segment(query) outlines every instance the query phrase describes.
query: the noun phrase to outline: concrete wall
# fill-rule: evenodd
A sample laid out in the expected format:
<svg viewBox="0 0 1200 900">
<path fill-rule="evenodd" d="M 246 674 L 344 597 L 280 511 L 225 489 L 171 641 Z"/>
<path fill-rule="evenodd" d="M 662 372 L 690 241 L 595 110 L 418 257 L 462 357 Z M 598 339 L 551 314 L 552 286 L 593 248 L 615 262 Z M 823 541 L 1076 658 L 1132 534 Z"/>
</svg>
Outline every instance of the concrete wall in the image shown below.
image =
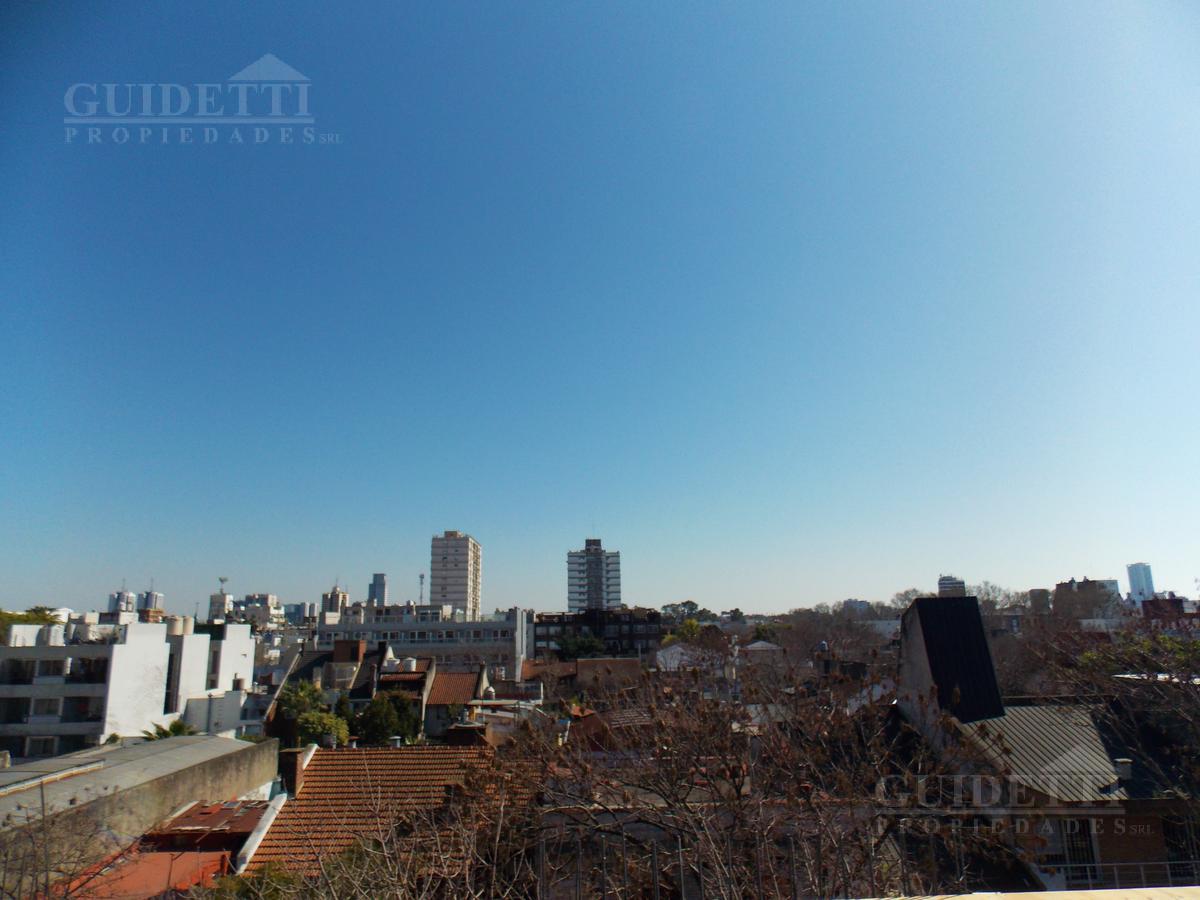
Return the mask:
<svg viewBox="0 0 1200 900">
<path fill-rule="evenodd" d="M 210 641 L 209 635 L 200 633 L 179 635 L 170 635 L 167 639 L 171 646 L 175 659 L 176 672 L 174 705 L 176 711 L 182 711 L 188 698 L 205 695 L 207 688 L 207 682 Z"/>
<path fill-rule="evenodd" d="M 166 625 L 136 623 L 125 626 L 125 642 L 111 646 L 104 728 L 99 740 L 104 741 L 112 734 L 135 736 L 157 724 L 166 724 L 175 716 L 164 714 L 165 692 L 169 666 L 169 647 L 165 638 Z"/>
<path fill-rule="evenodd" d="M 182 718 L 197 731 L 229 737 L 239 737 L 241 733 L 241 712 L 248 696 L 242 691 L 212 691 L 206 695 L 188 698 Z"/>
<path fill-rule="evenodd" d="M 255 644 L 249 624 L 238 624 L 226 623 L 224 639 L 213 644 L 219 649 L 219 656 L 214 689 L 225 691 L 233 690 L 234 678 L 242 678 L 245 688 L 252 684 L 255 653 Z"/>
<path fill-rule="evenodd" d="M 31 813 L 33 836 L 28 838 L 29 830 L 17 827 L 0 831 L 0 852 L 5 853 L 5 869 L 0 872 L 0 892 L 9 891 L 5 896 L 28 894 L 29 873 L 41 879 L 44 868 L 40 862 L 44 857 L 56 871 L 52 878 L 75 875 L 88 866 L 117 852 L 191 802 L 216 803 L 244 797 L 264 800 L 276 775 L 278 742 L 270 740 L 255 744 L 246 742 L 235 752 L 191 766 L 137 786 L 92 800 L 50 815 L 47 828 Z M 21 852 L 32 851 L 32 864 L 22 865 Z M 40 842 L 40 835 L 47 835 L 45 849 Z"/>
</svg>

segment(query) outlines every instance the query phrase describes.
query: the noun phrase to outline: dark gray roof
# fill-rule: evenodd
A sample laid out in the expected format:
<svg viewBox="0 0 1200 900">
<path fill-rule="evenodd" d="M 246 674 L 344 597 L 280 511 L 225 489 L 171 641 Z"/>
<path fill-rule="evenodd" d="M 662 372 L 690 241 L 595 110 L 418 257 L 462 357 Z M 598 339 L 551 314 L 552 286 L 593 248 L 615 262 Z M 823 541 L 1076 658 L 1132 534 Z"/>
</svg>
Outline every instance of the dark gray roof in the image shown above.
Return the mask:
<svg viewBox="0 0 1200 900">
<path fill-rule="evenodd" d="M 932 679 L 937 688 L 939 706 L 963 722 L 968 722 L 1003 715 L 1004 710 L 976 597 L 922 597 L 913 601 L 919 618 Z"/>
<path fill-rule="evenodd" d="M 1047 706 L 1009 706 L 1003 716 L 975 721 L 962 727 L 1001 772 L 1049 797 L 1062 802 L 1096 802 L 1128 799 L 1128 794 L 1120 782 L 1108 749 L 1089 708 L 1082 705 L 1051 705 Z"/>
<path fill-rule="evenodd" d="M 244 752 L 256 746 L 241 740 L 211 735 L 196 735 L 175 737 L 126 745 L 105 745 L 53 758 L 19 765 L 0 771 L 0 829 L 6 816 L 21 809 L 41 808 L 40 784 L 45 784 L 45 803 L 48 811 L 56 812 L 69 806 L 83 804 L 105 795 L 122 791 L 218 758 Z"/>
</svg>

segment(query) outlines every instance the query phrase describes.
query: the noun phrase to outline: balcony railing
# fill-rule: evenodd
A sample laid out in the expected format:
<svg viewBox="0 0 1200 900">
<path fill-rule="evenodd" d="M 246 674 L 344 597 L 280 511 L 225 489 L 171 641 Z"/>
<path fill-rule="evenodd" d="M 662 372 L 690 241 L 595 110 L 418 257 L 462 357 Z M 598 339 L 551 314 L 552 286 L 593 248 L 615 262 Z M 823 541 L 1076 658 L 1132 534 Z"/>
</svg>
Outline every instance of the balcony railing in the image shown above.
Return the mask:
<svg viewBox="0 0 1200 900">
<path fill-rule="evenodd" d="M 1194 860 L 1129 863 L 1067 864 L 1043 867 L 1046 873 L 1065 875 L 1067 888 L 1076 889 L 1117 889 L 1193 885 L 1200 884 L 1200 860 Z"/>
</svg>

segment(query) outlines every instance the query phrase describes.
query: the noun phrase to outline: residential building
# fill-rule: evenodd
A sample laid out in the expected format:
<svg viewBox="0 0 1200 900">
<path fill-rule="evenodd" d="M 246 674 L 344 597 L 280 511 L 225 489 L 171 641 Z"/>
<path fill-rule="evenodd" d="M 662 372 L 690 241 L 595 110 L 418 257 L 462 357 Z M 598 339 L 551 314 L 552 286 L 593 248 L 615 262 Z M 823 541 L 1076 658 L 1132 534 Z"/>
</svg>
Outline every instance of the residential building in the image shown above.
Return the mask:
<svg viewBox="0 0 1200 900">
<path fill-rule="evenodd" d="M 587 538 L 583 549 L 571 551 L 567 554 L 568 608 L 569 612 L 579 612 L 588 609 L 613 609 L 621 607 L 620 551 L 604 551 L 601 539 Z"/>
<path fill-rule="evenodd" d="M 160 592 L 156 592 L 152 590 L 148 590 L 138 595 L 137 600 L 137 608 L 138 612 L 151 610 L 164 611 L 164 595 Z"/>
<path fill-rule="evenodd" d="M 1032 615 L 1040 616 L 1049 614 L 1051 607 L 1051 593 L 1048 589 L 1040 588 L 1033 588 L 1028 591 L 1029 599 L 1030 611 Z"/>
<path fill-rule="evenodd" d="M 189 699 L 248 688 L 253 676 L 254 644 L 248 625 L 210 625 L 196 632 L 190 618 L 175 617 L 165 623 L 95 624 L 83 617 L 64 626 L 11 625 L 7 645 L 0 647 L 0 748 L 19 758 L 51 756 L 100 744 L 114 736 L 135 736 L 184 714 Z M 241 733 L 237 724 L 223 729 Z"/>
<path fill-rule="evenodd" d="M 231 608 L 226 614 L 226 618 L 251 624 L 258 630 L 282 627 L 286 621 L 284 609 L 276 595 L 264 593 L 246 594 L 243 599 L 234 601 Z"/>
<path fill-rule="evenodd" d="M 1109 618 L 1120 605 L 1120 596 L 1117 581 L 1112 579 L 1100 580 L 1092 580 L 1085 577 L 1080 581 L 1073 579 L 1067 582 L 1058 583 L 1053 591 L 1052 608 L 1055 615 L 1078 619 L 1096 619 Z"/>
<path fill-rule="evenodd" d="M 320 856 L 345 851 L 361 840 L 395 828 L 397 808 L 411 813 L 426 810 L 433 814 L 444 808 L 452 791 L 466 783 L 471 772 L 484 776 L 494 755 L 487 747 L 431 746 L 327 749 L 311 747 L 280 753 L 280 767 L 289 797 L 254 850 L 246 855 L 247 871 L 254 872 L 274 864 L 302 876 L 320 874 Z M 455 851 L 448 847 L 444 851 L 452 860 Z"/>
<path fill-rule="evenodd" d="M 109 595 L 108 602 L 108 609 L 109 613 L 136 612 L 137 608 L 137 594 L 123 589 Z"/>
<path fill-rule="evenodd" d="M 371 582 L 368 587 L 367 600 L 367 605 L 377 607 L 386 607 L 388 604 L 388 592 L 386 574 L 382 573 L 375 573 Z"/>
<path fill-rule="evenodd" d="M 340 616 L 350 604 L 348 592 L 342 589 L 336 583 L 329 592 L 322 593 L 320 612 L 324 615 Z"/>
<path fill-rule="evenodd" d="M 642 608 L 622 609 L 587 608 L 577 612 L 536 614 L 534 625 L 534 648 L 537 657 L 559 651 L 559 638 L 566 636 L 576 637 L 591 636 L 603 641 L 606 654 L 612 656 L 629 656 L 644 657 L 656 650 L 661 642 L 663 635 L 660 611 Z"/>
<path fill-rule="evenodd" d="M 1155 593 L 1150 564 L 1139 562 L 1127 565 L 1127 570 L 1130 588 L 1130 593 L 1133 599 L 1140 603 L 1152 598 Z"/>
<path fill-rule="evenodd" d="M 482 663 L 492 667 L 493 671 L 519 672 L 522 661 L 533 656 L 534 612 L 516 607 L 493 615 L 468 619 L 456 609 L 449 606 L 419 605 L 410 604 L 377 608 L 355 603 L 337 622 L 318 622 L 315 638 L 318 649 L 331 649 L 337 640 L 361 640 L 371 647 L 385 641 L 397 658 L 414 657 L 431 657 L 445 667 L 473 667 Z"/>
<path fill-rule="evenodd" d="M 482 558 L 481 546 L 473 537 L 458 531 L 446 530 L 443 535 L 433 537 L 431 545 L 431 574 L 430 604 L 448 605 L 463 613 L 468 620 L 478 618 L 481 612 Z"/>
<path fill-rule="evenodd" d="M 289 625 L 302 625 L 308 620 L 315 620 L 317 616 L 317 604 L 308 602 L 306 603 L 300 603 L 284 604 L 283 608 L 285 620 Z"/>
<path fill-rule="evenodd" d="M 208 616 L 206 621 L 211 622 L 224 621 L 234 607 L 234 596 L 222 589 L 210 595 Z"/>
<path fill-rule="evenodd" d="M 436 671 L 432 677 L 430 690 L 425 699 L 423 711 L 423 728 L 425 736 L 431 738 L 442 738 L 457 716 L 471 712 L 469 706 L 473 701 L 482 700 L 489 685 L 485 666 L 481 666 L 475 671 Z"/>
<path fill-rule="evenodd" d="M 938 597 L 962 597 L 966 595 L 966 587 L 963 580 L 951 575 L 941 575 L 938 580 Z"/>
<path fill-rule="evenodd" d="M 969 776 L 976 786 L 971 809 L 978 826 L 1007 836 L 1043 890 L 1100 889 L 1194 884 L 1200 868 L 1200 845 L 1186 813 L 1177 770 L 1153 756 L 1176 759 L 1194 748 L 1172 745 L 1173 737 L 1157 723 L 1153 747 L 1134 752 L 1107 718 L 1100 698 L 1077 701 L 1005 702 L 1001 697 L 977 601 L 967 598 L 917 598 L 903 616 L 896 709 L 924 736 L 929 746 L 960 776 Z M 950 800 L 941 811 L 961 818 L 961 801 Z M 919 812 L 934 819 L 940 810 L 928 805 Z"/>
<path fill-rule="evenodd" d="M 848 599 L 843 601 L 842 606 L 843 612 L 856 617 L 866 616 L 870 614 L 872 610 L 871 602 L 857 599 Z"/>
</svg>

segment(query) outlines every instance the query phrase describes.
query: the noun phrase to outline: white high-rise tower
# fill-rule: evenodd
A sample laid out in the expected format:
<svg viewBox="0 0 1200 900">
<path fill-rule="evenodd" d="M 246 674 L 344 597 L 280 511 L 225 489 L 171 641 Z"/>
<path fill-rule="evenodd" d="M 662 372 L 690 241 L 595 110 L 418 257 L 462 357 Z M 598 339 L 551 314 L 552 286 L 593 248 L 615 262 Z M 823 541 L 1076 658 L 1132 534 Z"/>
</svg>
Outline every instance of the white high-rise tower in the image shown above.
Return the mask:
<svg viewBox="0 0 1200 900">
<path fill-rule="evenodd" d="M 456 613 L 461 612 L 469 620 L 479 619 L 481 611 L 482 554 L 480 544 L 470 535 L 457 531 L 448 530 L 442 535 L 433 537 L 431 545 L 430 589 L 429 603 L 439 605 L 451 605 Z"/>
</svg>

